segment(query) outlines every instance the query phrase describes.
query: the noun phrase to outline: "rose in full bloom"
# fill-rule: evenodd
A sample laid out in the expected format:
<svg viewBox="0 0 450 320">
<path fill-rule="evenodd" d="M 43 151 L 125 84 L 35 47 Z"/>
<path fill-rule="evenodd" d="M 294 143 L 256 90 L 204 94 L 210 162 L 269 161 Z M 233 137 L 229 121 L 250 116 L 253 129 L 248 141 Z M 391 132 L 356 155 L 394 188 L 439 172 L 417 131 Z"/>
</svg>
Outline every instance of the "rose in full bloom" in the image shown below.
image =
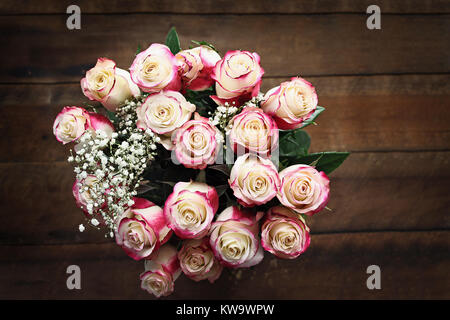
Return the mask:
<svg viewBox="0 0 450 320">
<path fill-rule="evenodd" d="M 217 217 L 216 221 L 212 224 L 210 232 L 210 245 L 216 257 L 225 267 L 238 268 L 250 267 L 255 265 L 262 261 L 264 254 L 258 235 L 259 231 L 259 221 L 263 214 L 261 211 L 256 214 L 239 209 L 238 207 L 233 206 L 227 208 Z"/>
<path fill-rule="evenodd" d="M 210 123 L 208 119 L 200 116 L 196 112 L 194 120 L 187 121 L 176 133 L 174 141 L 176 159 L 187 168 L 204 169 L 209 165 L 214 163 L 221 149 L 223 137 L 220 131 Z"/>
<path fill-rule="evenodd" d="M 105 58 L 99 58 L 95 67 L 86 72 L 86 77 L 81 80 L 82 93 L 91 100 L 98 101 L 102 103 L 104 107 L 111 111 L 115 111 L 119 105 L 123 104 L 126 100 L 140 95 L 140 91 L 138 86 L 132 82 L 129 72 L 116 67 L 116 63 L 112 60 Z"/>
<path fill-rule="evenodd" d="M 249 207 L 266 203 L 276 196 L 280 186 L 280 179 L 278 175 L 277 169 L 270 159 L 265 159 L 255 155 L 249 154 L 239 156 L 232 168 L 230 175 L 229 184 L 240 204 Z"/>
<path fill-rule="evenodd" d="M 239 155 L 248 152 L 256 153 L 261 156 L 266 157 L 270 156 L 271 151 L 277 147 L 278 140 L 279 136 L 278 127 L 271 117 L 258 108 L 248 107 L 243 109 L 241 113 L 238 114 L 231 119 L 230 124 L 232 127 L 229 133 L 229 138 L 235 152 Z"/>
<path fill-rule="evenodd" d="M 289 259 L 294 259 L 304 252 L 308 247 L 310 243 L 309 229 L 306 225 L 302 217 L 286 207 L 280 206 L 272 207 L 267 213 L 261 229 L 261 242 L 264 249 L 280 258 Z"/>
<path fill-rule="evenodd" d="M 223 58 L 216 63 L 212 77 L 216 82 L 216 95 L 211 97 L 217 104 L 222 105 L 227 102 L 232 105 L 238 106 L 256 96 L 259 92 L 261 81 L 264 71 L 260 64 L 260 58 L 258 54 L 245 51 L 228 51 Z"/>
<path fill-rule="evenodd" d="M 178 71 L 178 65 L 175 57 L 167 46 L 160 44 L 153 44 L 148 48 L 137 55 L 130 68 L 131 78 L 135 84 L 137 84 L 140 89 L 146 92 L 158 92 L 164 89 L 178 91 L 181 89 L 181 80 Z"/>
<path fill-rule="evenodd" d="M 213 85 L 214 81 L 211 76 L 214 66 L 220 59 L 219 54 L 208 46 L 200 46 L 198 47 L 181 51 L 175 55 L 179 65 L 179 71 L 185 88 L 195 91 L 201 91 L 206 89 Z"/>
<path fill-rule="evenodd" d="M 329 179 L 325 173 L 317 171 L 314 167 L 302 164 L 298 164 L 289 167 L 281 171 L 279 174 L 281 181 L 281 188 L 277 195 L 278 198 L 283 205 L 296 211 L 297 213 L 304 214 L 311 216 L 324 208 L 328 202 L 329 194 Z"/>
<path fill-rule="evenodd" d="M 88 113 L 85 109 L 78 107 L 72 106 L 68 106 L 63 108 L 61 112 L 57 116 L 54 122 L 53 127 L 53 132 L 57 140 L 62 143 L 66 144 L 74 141 L 81 137 L 86 130 L 90 128 L 90 117 Z"/>
<path fill-rule="evenodd" d="M 172 132 L 182 126 L 185 122 L 189 120 L 196 107 L 191 103 L 187 101 L 181 93 L 174 91 L 164 91 L 149 95 L 146 99 L 136 110 L 138 120 L 137 121 L 137 127 L 144 130 L 149 129 L 158 134 L 161 135 L 162 142 L 165 147 L 170 150 L 173 149 L 173 145 L 171 141 Z"/>
<path fill-rule="evenodd" d="M 218 208 L 219 201 L 217 192 L 214 187 L 209 186 L 204 183 L 194 182 L 179 182 L 175 185 L 172 193 L 167 199 L 164 206 L 164 214 L 168 222 L 170 228 L 182 239 L 201 238 L 207 234 L 210 228 L 214 216 Z"/>
<path fill-rule="evenodd" d="M 141 284 L 141 288 L 154 295 L 157 297 L 166 296 L 170 295 L 174 289 L 174 281 L 180 276 L 181 272 L 179 261 L 177 257 L 177 252 L 176 248 L 168 244 L 161 247 L 157 254 L 153 259 L 145 261 L 145 271 L 140 276 Z"/>
<path fill-rule="evenodd" d="M 135 260 L 139 260 L 147 258 L 169 239 L 172 233 L 167 223 L 163 213 L 163 209 L 157 206 L 148 200 L 140 198 L 134 198 L 134 205 L 125 211 L 118 220 L 115 235 L 116 242 L 129 256 Z"/>
<path fill-rule="evenodd" d="M 220 277 L 223 267 L 215 257 L 213 252 L 210 247 L 209 242 L 209 238 L 205 237 L 201 239 L 197 239 L 185 240 L 181 249 L 178 253 L 178 259 L 179 259 L 181 268 L 184 274 L 194 281 L 200 281 L 206 279 L 212 283 Z"/>
<path fill-rule="evenodd" d="M 261 105 L 261 107 L 264 111 L 272 116 L 280 129 L 287 130 L 295 129 L 301 127 L 302 123 L 312 115 L 317 107 L 318 101 L 317 95 L 313 86 L 307 81 L 298 77 L 294 78 L 287 82 L 283 82 L 280 86 L 273 88 L 267 92 Z"/>
</svg>

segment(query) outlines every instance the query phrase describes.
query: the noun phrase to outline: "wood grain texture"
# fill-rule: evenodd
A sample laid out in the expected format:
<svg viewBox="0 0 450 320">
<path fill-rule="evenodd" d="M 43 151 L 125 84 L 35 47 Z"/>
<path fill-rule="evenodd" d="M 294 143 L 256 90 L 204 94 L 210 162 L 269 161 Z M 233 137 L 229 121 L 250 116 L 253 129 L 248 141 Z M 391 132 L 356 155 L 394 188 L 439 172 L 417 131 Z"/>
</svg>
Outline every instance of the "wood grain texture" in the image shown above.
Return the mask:
<svg viewBox="0 0 450 320">
<path fill-rule="evenodd" d="M 196 283 L 182 275 L 175 283 L 175 292 L 167 299 L 419 299 L 450 299 L 448 272 L 450 267 L 449 240 L 450 232 L 394 232 L 321 235 L 313 236 L 310 248 L 298 259 L 289 261 L 276 259 L 267 253 L 262 263 L 250 269 L 235 271 L 225 270 L 215 284 L 210 284 L 206 281 Z M 68 299 L 154 299 L 151 295 L 140 289 L 138 277 L 143 270 L 143 263 L 131 260 L 114 242 L 105 244 L 50 246 L 0 246 L 0 282 L 5 290 L 0 290 L 0 298 Z M 81 267 L 81 290 L 67 290 L 66 285 L 66 268 L 73 263 Z M 368 290 L 366 286 L 367 275 L 366 268 L 373 263 L 381 267 L 381 290 Z"/>
<path fill-rule="evenodd" d="M 331 197 L 328 205 L 333 211 L 325 210 L 307 220 L 313 233 L 395 230 L 429 230 L 450 228 L 450 200 L 447 193 L 450 188 L 450 152 L 426 152 L 422 153 L 362 153 L 352 154 L 340 168 L 331 175 Z M 0 244 L 51 244 L 93 242 L 105 242 L 104 233 L 90 228 L 83 233 L 78 232 L 78 225 L 85 222 L 82 212 L 76 207 L 71 191 L 74 175 L 69 164 L 62 162 L 56 163 L 13 163 L 0 165 L 0 211 L 7 213 L 0 216 Z"/>
<path fill-rule="evenodd" d="M 326 111 L 316 120 L 319 125 L 306 128 L 312 138 L 312 151 L 337 150 L 363 151 L 402 150 L 450 150 L 450 114 L 447 109 L 450 102 L 450 75 L 439 75 L 419 76 L 409 75 L 407 76 L 335 77 L 307 77 L 316 86 L 319 96 L 319 104 L 326 107 Z M 42 85 L 0 85 L 0 134 L 3 138 L 0 142 L 0 148 L 9 152 L 0 153 L 0 162 L 16 161 L 23 162 L 64 161 L 68 155 L 68 147 L 64 147 L 55 140 L 52 131 L 52 125 L 55 117 L 64 106 L 71 105 L 85 106 L 90 101 L 82 95 L 79 84 Z M 287 78 L 267 78 L 263 80 L 263 91 L 278 85 Z"/>
<path fill-rule="evenodd" d="M 42 82 L 79 81 L 85 71 L 100 57 L 105 56 L 115 60 L 123 68 L 130 66 L 139 43 L 145 48 L 151 43 L 164 41 L 165 35 L 172 25 L 178 28 L 183 47 L 188 48 L 190 39 L 210 41 L 223 53 L 229 50 L 239 49 L 257 51 L 262 58 L 261 62 L 268 76 L 287 76 L 301 74 L 306 76 L 323 75 L 351 74 L 444 73 L 450 71 L 450 62 L 446 53 L 450 51 L 450 21 L 447 16 L 393 15 L 384 16 L 382 30 L 373 31 L 366 28 L 366 16 L 336 14 L 312 16 L 270 15 L 207 15 L 155 15 L 150 18 L 146 15 L 130 14 L 113 16 L 102 15 L 84 16 L 81 30 L 70 31 L 66 27 L 66 16 L 0 16 L 0 27 L 3 31 L 0 38 L 4 50 L 0 51 L 2 82 Z"/>
<path fill-rule="evenodd" d="M 173 13 L 196 14 L 270 14 L 274 13 L 295 14 L 351 12 L 365 13 L 368 6 L 374 4 L 373 0 L 326 0 L 314 1 L 278 0 L 275 6 L 273 0 L 192 0 L 188 1 L 166 0 L 162 1 L 150 0 L 134 0 L 131 5 L 127 1 L 109 0 L 92 1 L 88 0 L 75 1 L 71 0 L 40 0 L 39 2 L 27 0 L 4 1 L 0 1 L 0 14 L 64 14 L 68 6 L 74 4 L 80 6 L 82 13 L 137 13 Z M 448 1 L 440 0 L 377 0 L 376 4 L 380 7 L 383 13 L 441 13 L 450 12 L 450 5 Z"/>
</svg>

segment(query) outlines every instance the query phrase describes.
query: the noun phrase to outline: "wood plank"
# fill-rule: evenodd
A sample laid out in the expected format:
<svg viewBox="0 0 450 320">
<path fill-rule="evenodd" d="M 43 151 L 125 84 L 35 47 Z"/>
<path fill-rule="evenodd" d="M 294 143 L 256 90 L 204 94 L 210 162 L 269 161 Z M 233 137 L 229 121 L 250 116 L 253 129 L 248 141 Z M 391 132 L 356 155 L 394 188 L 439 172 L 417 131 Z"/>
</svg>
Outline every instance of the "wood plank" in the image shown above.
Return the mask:
<svg viewBox="0 0 450 320">
<path fill-rule="evenodd" d="M 450 232 L 413 232 L 397 233 L 393 232 L 325 235 L 313 236 L 310 248 L 298 259 L 290 261 L 276 259 L 267 253 L 262 263 L 253 268 L 237 271 L 226 270 L 213 286 L 205 281 L 196 283 L 182 275 L 175 283 L 175 292 L 167 299 L 439 299 L 450 299 L 448 272 L 450 267 L 449 240 Z M 143 263 L 133 261 L 125 255 L 119 247 L 112 243 L 97 245 L 32 246 L 0 246 L 0 298 L 7 299 L 152 299 L 150 295 L 139 288 L 138 276 L 143 270 Z M 81 267 L 81 290 L 67 290 L 66 285 L 66 268 L 73 263 Z M 381 268 L 381 290 L 367 290 L 367 266 L 374 264 Z"/>
<path fill-rule="evenodd" d="M 111 0 L 90 1 L 84 0 L 75 2 L 80 6 L 82 13 L 127 13 L 131 12 L 152 13 L 216 14 L 237 14 L 241 13 L 258 14 L 270 14 L 275 13 L 296 14 L 346 12 L 365 12 L 367 7 L 374 2 L 370 0 L 355 0 L 351 1 L 341 0 L 336 1 L 330 0 L 324 0 L 313 2 L 307 2 L 292 0 L 281 0 L 276 2 L 276 6 L 272 0 L 257 0 L 235 1 L 231 4 L 229 0 L 192 0 L 188 2 L 183 2 L 175 0 L 156 1 L 148 0 L 135 0 L 132 5 L 123 1 Z M 0 1 L 0 14 L 58 14 L 65 13 L 68 6 L 74 4 L 72 0 L 61 0 L 56 2 L 51 0 L 42 0 L 38 2 L 23 0 L 17 0 L 13 2 L 9 1 Z M 447 0 L 403 0 L 399 1 L 387 0 L 379 0 L 375 3 L 380 7 L 383 13 L 439 13 L 450 12 L 450 6 Z"/>
<path fill-rule="evenodd" d="M 324 211 L 307 220 L 313 233 L 395 230 L 426 230 L 450 228 L 450 200 L 447 193 L 450 188 L 450 152 L 426 152 L 422 153 L 353 153 L 340 168 L 331 174 L 331 192 L 329 206 L 333 211 Z M 55 163 L 20 163 L 0 164 L 0 209 L 3 213 L 0 217 L 0 244 L 52 244 L 94 242 L 99 243 L 105 241 L 103 232 L 88 227 L 84 233 L 78 232 L 78 225 L 84 222 L 84 216 L 76 206 L 71 192 L 74 176 L 70 165 L 63 162 Z"/>
<path fill-rule="evenodd" d="M 318 126 L 311 126 L 307 128 L 312 138 L 312 151 L 336 150 L 365 151 L 396 150 L 450 150 L 450 114 L 447 109 L 450 102 L 450 75 L 339 77 L 307 77 L 317 88 L 320 104 L 328 109 L 317 120 Z M 0 149 L 9 151 L 0 154 L 0 162 L 16 161 L 23 162 L 61 161 L 67 159 L 68 151 L 53 138 L 52 127 L 54 119 L 63 106 L 70 105 L 84 106 L 88 101 L 82 94 L 79 84 L 59 84 L 57 85 L 0 85 L 0 134 L 3 138 L 0 142 Z M 263 82 L 263 91 L 267 90 L 287 79 L 281 78 L 266 78 Z"/>
<path fill-rule="evenodd" d="M 0 38 L 4 46 L 0 54 L 2 82 L 45 82 L 78 81 L 86 70 L 93 65 L 98 57 L 104 56 L 114 59 L 123 68 L 130 66 L 139 43 L 144 47 L 154 42 L 163 42 L 170 27 L 177 26 L 184 48 L 188 47 L 190 39 L 205 40 L 214 44 L 222 52 L 238 48 L 258 52 L 262 58 L 261 62 L 268 76 L 286 76 L 298 74 L 308 75 L 420 73 L 438 73 L 449 72 L 450 66 L 447 53 L 450 49 L 449 18 L 444 15 L 423 16 L 419 15 L 384 15 L 382 29 L 374 31 L 366 29 L 366 15 L 329 14 L 308 16 L 284 15 L 157 15 L 130 14 L 126 15 L 84 15 L 81 30 L 67 30 L 66 17 L 57 15 L 33 16 L 0 16 L 0 27 L 3 31 Z"/>
</svg>

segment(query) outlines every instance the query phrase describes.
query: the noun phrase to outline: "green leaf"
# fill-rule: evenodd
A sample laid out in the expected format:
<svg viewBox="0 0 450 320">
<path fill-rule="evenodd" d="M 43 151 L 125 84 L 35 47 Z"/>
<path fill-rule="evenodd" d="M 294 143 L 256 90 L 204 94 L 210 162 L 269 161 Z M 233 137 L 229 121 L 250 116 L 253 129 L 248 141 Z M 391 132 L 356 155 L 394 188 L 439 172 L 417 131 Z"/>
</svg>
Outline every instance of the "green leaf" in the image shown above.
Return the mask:
<svg viewBox="0 0 450 320">
<path fill-rule="evenodd" d="M 140 43 L 138 43 L 137 49 L 135 55 L 138 55 L 142 50 Z"/>
<path fill-rule="evenodd" d="M 301 129 L 311 124 L 312 123 L 314 123 L 314 121 L 320 113 L 322 113 L 325 109 L 324 107 L 318 106 L 317 107 L 315 111 L 311 116 L 310 118 L 303 122 L 302 126 L 299 128 Z"/>
<path fill-rule="evenodd" d="M 220 52 L 211 44 L 205 41 L 201 41 L 191 40 L 191 42 L 199 46 L 206 46 L 210 48 L 218 53 Z"/>
<path fill-rule="evenodd" d="M 180 51 L 181 51 L 181 48 L 179 38 L 177 33 L 175 27 L 172 27 L 168 33 L 166 39 L 166 44 L 174 55 Z"/>
<path fill-rule="evenodd" d="M 297 158 L 301 156 L 307 155 L 310 144 L 310 137 L 307 132 L 302 130 L 298 129 L 297 130 L 285 131 L 280 131 L 279 150 L 279 154 L 281 158 Z"/>
<path fill-rule="evenodd" d="M 294 163 L 290 164 L 306 164 L 310 165 L 315 163 L 315 166 L 318 171 L 323 171 L 328 175 L 333 171 L 338 168 L 349 155 L 349 152 L 338 152 L 331 151 L 327 152 L 313 153 L 297 158 Z"/>
<path fill-rule="evenodd" d="M 196 106 L 196 110 L 201 116 L 205 117 L 209 117 L 209 112 L 212 112 L 217 108 L 217 104 L 209 97 L 215 94 L 215 90 L 213 86 L 203 91 L 194 91 L 187 89 L 185 95 L 186 100 L 190 102 Z"/>
<path fill-rule="evenodd" d="M 118 119 L 115 113 L 111 111 L 107 110 L 106 109 L 107 115 L 107 116 L 113 123 L 117 123 L 118 121 Z"/>
</svg>

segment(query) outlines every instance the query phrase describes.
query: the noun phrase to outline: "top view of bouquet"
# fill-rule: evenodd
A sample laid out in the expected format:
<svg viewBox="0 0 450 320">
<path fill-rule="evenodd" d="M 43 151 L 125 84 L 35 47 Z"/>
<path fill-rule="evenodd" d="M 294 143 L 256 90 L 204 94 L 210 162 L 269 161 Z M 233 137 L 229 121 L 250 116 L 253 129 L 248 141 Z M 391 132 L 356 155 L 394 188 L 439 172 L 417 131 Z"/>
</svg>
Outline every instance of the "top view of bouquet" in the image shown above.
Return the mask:
<svg viewBox="0 0 450 320">
<path fill-rule="evenodd" d="M 324 108 L 319 106 L 315 88 L 303 78 L 295 77 L 264 93 L 259 91 L 264 73 L 258 53 L 240 50 L 228 51 L 222 57 L 212 45 L 203 41 L 193 41 L 193 48 L 181 50 L 177 33 L 173 27 L 168 33 L 165 44 L 154 43 L 143 51 L 138 51 L 129 71 L 118 68 L 113 60 L 101 57 L 80 82 L 82 91 L 93 104 L 64 107 L 54 120 L 53 133 L 62 144 L 75 143 L 68 160 L 73 165 L 76 176 L 72 191 L 76 202 L 87 219 L 79 228 L 82 233 L 87 225 L 105 231 L 105 236 L 113 238 L 130 258 L 144 261 L 144 268 L 140 278 L 142 288 L 158 297 L 173 293 L 175 280 L 182 273 L 195 281 L 208 280 L 212 282 L 219 278 L 224 268 L 242 268 L 254 266 L 261 262 L 266 251 L 282 259 L 298 258 L 310 245 L 310 232 L 305 219 L 326 208 L 329 197 L 330 181 L 327 175 L 339 166 L 348 156 L 348 152 L 330 152 L 308 153 L 311 137 L 302 129 L 312 124 Z"/>
</svg>

